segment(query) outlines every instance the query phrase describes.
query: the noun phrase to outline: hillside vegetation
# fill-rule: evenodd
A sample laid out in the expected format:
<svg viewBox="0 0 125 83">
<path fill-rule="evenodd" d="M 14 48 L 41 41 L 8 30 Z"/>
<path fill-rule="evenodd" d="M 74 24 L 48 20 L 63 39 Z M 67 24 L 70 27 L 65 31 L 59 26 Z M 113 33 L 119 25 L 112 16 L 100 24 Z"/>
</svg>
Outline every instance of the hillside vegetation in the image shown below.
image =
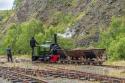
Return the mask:
<svg viewBox="0 0 125 83">
<path fill-rule="evenodd" d="M 106 32 L 101 33 L 100 43 L 99 41 L 98 46 L 101 47 L 102 47 L 107 49 L 109 58 L 113 60 L 117 60 L 115 59 L 120 60 L 122 59 L 125 60 L 125 49 L 124 51 L 125 47 L 125 35 L 124 37 L 125 33 L 125 17 L 115 18 L 113 16 L 112 22 L 111 22 L 109 27 L 108 30 L 104 31 Z"/>
<path fill-rule="evenodd" d="M 124 45 L 125 41 L 124 35 L 125 31 L 125 16 L 125 1 L 123 0 L 29 0 L 15 0 L 14 5 L 14 9 L 13 13 L 9 14 L 9 19 L 5 22 L 1 23 L 0 32 L 0 38 L 1 36 L 0 45 L 0 53 L 3 54 L 6 47 L 9 45 L 14 49 L 15 54 L 29 54 L 31 50 L 29 45 L 29 41 L 32 36 L 35 36 L 36 40 L 41 44 L 47 40 L 51 40 L 52 42 L 52 37 L 54 33 L 58 33 L 65 34 L 65 36 L 67 36 L 71 35 L 71 37 L 69 38 L 65 38 L 59 37 L 58 40 L 59 43 L 63 48 L 70 49 L 77 47 L 87 48 L 88 47 L 96 47 L 105 48 L 107 49 L 107 53 L 110 59 L 114 60 L 119 59 L 125 59 L 125 51 L 123 50 L 125 47 Z"/>
<path fill-rule="evenodd" d="M 7 21 L 12 12 L 11 10 L 0 10 L 0 25 L 1 25 L 6 21 Z"/>
</svg>

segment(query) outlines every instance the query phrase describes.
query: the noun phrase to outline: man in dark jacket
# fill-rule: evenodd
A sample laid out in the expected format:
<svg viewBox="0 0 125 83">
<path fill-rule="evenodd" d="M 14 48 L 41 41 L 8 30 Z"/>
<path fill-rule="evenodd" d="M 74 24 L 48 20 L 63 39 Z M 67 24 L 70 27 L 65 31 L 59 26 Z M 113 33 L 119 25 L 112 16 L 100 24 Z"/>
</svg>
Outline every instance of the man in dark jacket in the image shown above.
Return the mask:
<svg viewBox="0 0 125 83">
<path fill-rule="evenodd" d="M 34 49 L 36 46 L 36 44 L 38 44 L 34 37 L 32 37 L 30 41 L 30 46 L 32 49 L 32 56 L 34 56 Z"/>
<path fill-rule="evenodd" d="M 7 53 L 7 57 L 9 63 L 10 61 L 13 62 L 12 54 L 10 46 L 8 46 L 7 50 L 6 48 Z"/>
</svg>

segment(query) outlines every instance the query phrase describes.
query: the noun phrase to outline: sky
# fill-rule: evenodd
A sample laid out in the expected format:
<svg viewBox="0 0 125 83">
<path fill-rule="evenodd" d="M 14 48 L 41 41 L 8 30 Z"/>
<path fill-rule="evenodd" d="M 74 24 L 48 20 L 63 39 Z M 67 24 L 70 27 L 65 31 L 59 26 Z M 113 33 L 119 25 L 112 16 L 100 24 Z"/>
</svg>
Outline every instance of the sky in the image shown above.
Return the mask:
<svg viewBox="0 0 125 83">
<path fill-rule="evenodd" d="M 13 4 L 13 1 L 15 0 L 0 0 L 0 10 L 10 10 L 12 8 Z"/>
</svg>

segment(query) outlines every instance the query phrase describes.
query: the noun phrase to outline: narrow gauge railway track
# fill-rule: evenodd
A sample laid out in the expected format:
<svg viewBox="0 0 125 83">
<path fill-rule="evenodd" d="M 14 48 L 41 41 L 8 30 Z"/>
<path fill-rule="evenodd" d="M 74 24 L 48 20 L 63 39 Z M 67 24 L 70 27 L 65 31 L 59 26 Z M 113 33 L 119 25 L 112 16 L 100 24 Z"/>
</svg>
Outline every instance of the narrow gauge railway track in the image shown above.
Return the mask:
<svg viewBox="0 0 125 83">
<path fill-rule="evenodd" d="M 119 66 L 107 65 L 102 65 L 102 67 L 112 68 L 121 69 L 125 69 L 125 66 Z"/>
<path fill-rule="evenodd" d="M 91 66 L 104 67 L 108 68 L 121 69 L 125 69 L 125 66 L 121 66 L 109 65 L 85 65 L 86 66 Z M 19 63 L 26 62 L 30 62 L 31 64 L 32 61 L 24 59 L 19 60 L 21 61 L 16 61 Z M 74 65 L 85 66 L 83 65 L 85 64 L 69 64 L 71 65 L 76 66 Z M 65 65 L 63 64 L 67 64 L 69 63 L 53 63 L 56 64 L 60 64 Z M 33 62 L 36 63 L 42 63 L 39 61 L 37 62 Z M 51 63 L 44 63 L 47 64 L 53 64 Z M 1 64 L 3 63 L 1 62 L 0 62 Z"/>
<path fill-rule="evenodd" d="M 113 77 L 105 75 L 94 74 L 90 73 L 83 72 L 74 70 L 70 70 L 62 68 L 55 67 L 47 65 L 49 66 L 47 67 L 49 67 L 53 70 L 58 71 L 63 70 L 61 71 L 67 72 L 68 77 L 69 76 L 73 76 L 69 78 L 71 78 L 84 79 L 93 80 L 100 81 L 102 83 L 125 83 L 125 78 L 121 78 Z M 80 78 L 80 77 L 81 77 L 82 78 Z"/>
<path fill-rule="evenodd" d="M 121 69 L 125 69 L 125 66 L 120 66 L 108 65 L 86 65 L 82 64 L 84 65 L 80 64 L 81 65 L 78 64 L 80 66 L 91 66 L 104 67 L 108 68 Z M 72 64 L 70 64 L 75 66 L 77 64 Z"/>
<path fill-rule="evenodd" d="M 121 69 L 125 69 L 125 66 L 121 66 L 109 65 L 90 65 L 78 64 L 69 64 L 74 66 L 78 65 L 79 66 L 92 66 L 103 67 L 108 68 Z M 61 65 L 59 64 L 63 65 L 66 63 L 60 64 L 62 63 L 55 63 L 53 64 L 58 64 Z M 53 63 L 45 63 L 45 64 L 49 65 L 47 64 L 51 64 Z M 38 63 L 42 63 L 40 62 L 35 62 Z"/>
<path fill-rule="evenodd" d="M 0 66 L 0 77 L 7 80 L 12 83 L 48 83 L 48 82 L 35 78 L 27 75 L 22 72 L 16 72 L 15 70 L 11 70 L 14 69 L 9 67 L 4 67 Z"/>
<path fill-rule="evenodd" d="M 102 83 L 125 83 L 125 78 L 120 78 L 114 77 L 103 75 L 89 73 L 78 71 L 65 69 L 51 66 L 50 66 L 44 70 L 32 69 L 19 68 L 18 66 L 17 68 L 11 67 L 0 67 L 0 68 L 4 68 L 9 70 L 10 71 L 21 73 L 21 75 L 28 75 L 36 77 L 45 77 L 50 76 L 64 78 L 72 79 L 85 80 L 96 81 L 100 81 Z M 47 83 L 45 82 L 41 81 L 43 82 L 37 82 L 40 83 Z M 23 82 L 26 83 L 28 82 Z"/>
</svg>

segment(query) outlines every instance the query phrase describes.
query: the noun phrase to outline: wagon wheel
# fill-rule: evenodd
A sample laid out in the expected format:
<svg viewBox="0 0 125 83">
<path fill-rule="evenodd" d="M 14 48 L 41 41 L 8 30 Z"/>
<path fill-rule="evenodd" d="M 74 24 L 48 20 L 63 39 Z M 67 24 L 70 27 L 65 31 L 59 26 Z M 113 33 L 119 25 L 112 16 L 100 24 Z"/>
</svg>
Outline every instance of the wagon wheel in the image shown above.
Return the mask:
<svg viewBox="0 0 125 83">
<path fill-rule="evenodd" d="M 102 64 L 101 60 L 100 62 L 99 60 L 98 65 L 101 66 Z"/>
<path fill-rule="evenodd" d="M 86 60 L 87 64 L 88 65 L 92 64 L 91 63 L 90 59 L 88 59 Z"/>
<path fill-rule="evenodd" d="M 90 61 L 85 61 L 84 64 L 86 65 L 90 65 Z"/>
</svg>

